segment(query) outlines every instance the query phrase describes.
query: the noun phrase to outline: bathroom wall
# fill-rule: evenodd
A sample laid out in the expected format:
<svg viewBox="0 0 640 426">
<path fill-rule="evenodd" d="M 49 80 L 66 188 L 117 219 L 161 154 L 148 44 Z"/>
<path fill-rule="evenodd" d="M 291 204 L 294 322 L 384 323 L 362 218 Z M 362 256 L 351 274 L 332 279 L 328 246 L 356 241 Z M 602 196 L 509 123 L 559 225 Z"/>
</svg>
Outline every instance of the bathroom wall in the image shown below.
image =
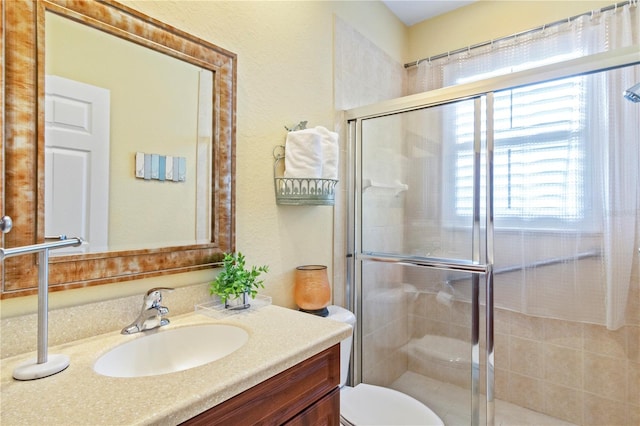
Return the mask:
<svg viewBox="0 0 640 426">
<path fill-rule="evenodd" d="M 279 206 L 275 204 L 273 184 L 273 147 L 283 143 L 286 135 L 285 125 L 290 126 L 301 120 L 308 120 L 310 125 L 334 126 L 334 19 L 341 19 L 365 37 L 370 44 L 399 64 L 406 55 L 406 28 L 381 2 L 277 1 L 212 1 L 176 2 L 122 1 L 126 5 L 168 24 L 234 52 L 238 54 L 236 236 L 237 248 L 245 254 L 251 264 L 269 264 L 270 270 L 266 277 L 264 292 L 272 296 L 275 304 L 295 308 L 292 293 L 294 268 L 299 265 L 316 263 L 329 265 L 331 277 L 337 270 L 339 280 L 344 278 L 343 265 L 334 266 L 334 228 L 336 224 L 342 226 L 344 214 L 333 217 L 340 207 L 314 206 Z M 218 272 L 210 270 L 100 286 L 85 289 L 51 293 L 50 306 L 54 309 L 140 294 L 155 285 L 172 286 L 188 286 L 212 280 Z M 0 300 L 0 315 L 4 318 L 36 311 L 35 296 Z M 353 81 L 363 81 L 372 73 L 364 66 L 358 69 L 365 74 L 359 77 L 354 67 L 349 70 Z M 361 56 L 359 64 L 364 64 L 369 59 Z"/>
</svg>

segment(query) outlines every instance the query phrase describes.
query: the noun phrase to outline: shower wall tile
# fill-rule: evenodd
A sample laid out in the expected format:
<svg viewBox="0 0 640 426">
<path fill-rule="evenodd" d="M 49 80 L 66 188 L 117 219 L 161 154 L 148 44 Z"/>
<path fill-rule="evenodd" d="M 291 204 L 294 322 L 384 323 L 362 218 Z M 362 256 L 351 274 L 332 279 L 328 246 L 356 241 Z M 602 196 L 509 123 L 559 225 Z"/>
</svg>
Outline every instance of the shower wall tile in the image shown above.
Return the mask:
<svg viewBox="0 0 640 426">
<path fill-rule="evenodd" d="M 495 398 L 501 400 L 505 401 L 509 400 L 508 385 L 509 375 L 509 371 L 506 369 L 495 367 L 494 372 L 494 386 Z M 500 364 L 496 363 L 497 367 Z"/>
<path fill-rule="evenodd" d="M 450 408 L 442 417 L 442 421 L 447 425 L 462 425 L 471 424 L 471 416 L 465 412 L 455 412 Z"/>
<path fill-rule="evenodd" d="M 449 337 L 467 342 L 470 342 L 471 338 L 470 324 L 471 318 L 471 309 L 469 304 L 464 302 L 455 302 L 450 306 L 437 302 L 435 294 L 421 292 L 417 296 L 414 303 L 415 307 L 411 308 L 413 313 L 409 318 L 411 328 L 413 337 L 421 337 L 427 334 Z"/>
<path fill-rule="evenodd" d="M 428 312 L 428 299 L 427 294 L 421 292 L 417 292 L 414 296 L 412 303 L 408 307 L 408 315 L 413 316 L 420 318 L 427 318 Z"/>
<path fill-rule="evenodd" d="M 494 331 L 509 335 L 510 333 L 510 327 L 512 312 L 507 310 L 501 309 L 495 309 L 494 314 Z"/>
<path fill-rule="evenodd" d="M 407 344 L 409 336 L 409 324 L 407 319 L 406 308 L 409 299 L 413 294 L 405 291 L 405 287 L 399 282 L 397 269 L 389 265 L 372 265 L 367 274 L 363 278 L 364 286 L 363 303 L 369 308 L 364 311 L 362 319 L 363 335 L 363 352 L 367 355 L 363 357 L 363 381 L 378 385 L 387 386 L 408 370 L 407 351 Z"/>
<path fill-rule="evenodd" d="M 450 307 L 438 302 L 435 294 L 426 293 L 422 293 L 420 298 L 424 301 L 426 311 L 424 316 L 429 319 L 432 319 L 438 321 L 446 321 L 447 323 L 452 322 L 452 311 L 451 307 Z"/>
<path fill-rule="evenodd" d="M 395 321 L 383 328 L 363 337 L 363 351 L 368 355 L 363 358 L 363 381 L 369 383 L 383 386 L 387 386 L 398 378 L 403 373 L 407 371 L 408 367 L 408 360 L 406 351 L 407 331 L 407 325 L 406 321 Z"/>
<path fill-rule="evenodd" d="M 419 356 L 419 353 L 410 352 L 408 356 L 408 366 L 409 370 L 448 384 L 457 386 L 461 388 L 470 388 L 471 384 L 470 377 L 470 368 L 458 368 L 450 366 L 445 362 L 431 362 Z"/>
<path fill-rule="evenodd" d="M 632 404 L 640 408 L 640 363 L 636 363 L 632 361 L 629 361 L 627 370 L 628 372 L 628 387 L 627 391 L 628 399 L 629 404 Z M 632 423 L 635 424 L 640 424 L 640 423 Z"/>
<path fill-rule="evenodd" d="M 626 388 L 625 384 L 627 379 L 627 363 L 619 359 L 585 352 L 584 357 L 584 391 L 606 398 L 622 402 L 626 401 Z"/>
<path fill-rule="evenodd" d="M 544 335 L 544 321 L 542 318 L 530 316 L 514 312 L 511 316 L 510 331 L 510 335 L 541 341 Z"/>
<path fill-rule="evenodd" d="M 627 354 L 630 361 L 636 362 L 640 362 L 640 326 L 627 326 Z"/>
<path fill-rule="evenodd" d="M 362 339 L 363 352 L 368 355 L 362 358 L 362 367 L 365 372 L 367 372 L 367 376 L 370 376 L 371 372 L 376 371 L 376 367 L 382 364 L 384 357 L 382 351 L 379 351 L 376 343 L 376 339 L 380 337 L 374 334 L 364 335 Z"/>
<path fill-rule="evenodd" d="M 627 416 L 627 420 L 628 424 L 633 425 L 640 425 L 640 406 L 629 405 L 628 407 Z"/>
<path fill-rule="evenodd" d="M 470 303 L 462 302 L 454 302 L 451 308 L 451 321 L 453 324 L 465 326 L 467 329 L 472 322 L 472 309 Z M 436 302 L 437 304 L 442 306 L 442 304 Z"/>
<path fill-rule="evenodd" d="M 628 426 L 626 412 L 626 408 L 624 403 L 604 398 L 588 393 L 584 393 L 583 408 L 583 426 Z"/>
<path fill-rule="evenodd" d="M 501 333 L 494 333 L 494 365 L 506 370 L 509 370 L 511 365 L 510 360 L 509 335 Z"/>
<path fill-rule="evenodd" d="M 375 288 L 377 281 L 374 279 L 370 279 L 363 296 L 364 303 L 368 308 L 363 312 L 362 321 L 362 329 L 364 334 L 370 334 L 389 326 L 392 322 L 401 322 L 405 325 L 405 329 L 407 323 L 404 308 L 406 305 L 406 296 L 401 287 L 391 288 Z"/>
<path fill-rule="evenodd" d="M 605 327 L 600 325 L 584 324 L 584 350 L 590 352 L 620 358 L 626 359 L 627 355 L 627 327 L 623 327 L 618 330 L 609 330 Z"/>
<path fill-rule="evenodd" d="M 426 334 L 430 334 L 440 336 L 450 336 L 450 323 L 441 321 L 431 321 L 427 323 L 426 322 L 425 333 L 421 334 L 422 337 Z"/>
<path fill-rule="evenodd" d="M 408 370 L 408 356 L 406 351 L 400 351 L 392 357 L 390 362 L 386 364 L 386 368 L 383 367 L 382 370 L 386 373 L 383 379 L 384 386 L 388 387 L 392 383 Z"/>
<path fill-rule="evenodd" d="M 531 378 L 543 378 L 543 347 L 542 343 L 532 340 L 511 336 L 509 348 L 511 360 L 510 368 L 513 372 L 527 376 Z"/>
<path fill-rule="evenodd" d="M 582 424 L 583 420 L 583 393 L 577 392 L 573 389 L 550 383 L 544 383 L 544 413 L 575 424 Z"/>
<path fill-rule="evenodd" d="M 631 280 L 632 284 L 629 289 L 629 294 L 626 311 L 628 320 L 628 323 L 637 325 L 640 324 L 640 274 L 636 273 L 632 275 Z M 640 268 L 636 266 L 634 269 L 636 270 Z"/>
<path fill-rule="evenodd" d="M 627 324 L 633 324 L 636 326 L 640 326 L 640 250 L 635 252 L 632 267 L 629 294 L 626 311 L 627 319 Z M 636 239 L 634 247 L 640 247 L 640 214 L 637 214 L 636 229 Z"/>
<path fill-rule="evenodd" d="M 573 392 L 577 389 L 581 389 L 583 384 L 583 352 L 575 349 L 566 348 L 561 346 L 551 345 L 548 344 L 544 346 L 544 379 L 551 384 L 564 386 L 565 387 L 573 388 Z"/>
<path fill-rule="evenodd" d="M 386 381 L 386 368 L 379 364 L 374 364 L 367 367 L 363 366 L 362 369 L 362 382 L 375 385 L 383 386 Z"/>
<path fill-rule="evenodd" d="M 450 324 L 448 333 L 443 335 L 451 337 L 454 339 L 460 340 L 466 342 L 471 342 L 471 335 L 470 328 L 453 324 Z M 481 348 L 482 353 L 484 353 L 484 348 Z"/>
<path fill-rule="evenodd" d="M 514 373 L 510 373 L 508 383 L 508 392 L 511 396 L 511 402 L 526 408 L 544 413 L 544 381 L 525 376 Z"/>
<path fill-rule="evenodd" d="M 552 319 L 544 319 L 544 338 L 545 342 L 568 347 L 582 350 L 584 342 L 583 331 L 584 325 L 581 323 Z"/>
</svg>

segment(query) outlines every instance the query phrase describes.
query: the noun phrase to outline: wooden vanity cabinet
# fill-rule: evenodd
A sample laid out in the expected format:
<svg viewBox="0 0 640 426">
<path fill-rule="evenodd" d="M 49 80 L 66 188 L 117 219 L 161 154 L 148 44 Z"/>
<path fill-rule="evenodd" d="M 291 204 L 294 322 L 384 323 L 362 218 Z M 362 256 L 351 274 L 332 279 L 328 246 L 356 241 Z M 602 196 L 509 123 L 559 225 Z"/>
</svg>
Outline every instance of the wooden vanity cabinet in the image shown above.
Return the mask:
<svg viewBox="0 0 640 426">
<path fill-rule="evenodd" d="M 208 410 L 183 423 L 183 425 L 289 425 L 293 426 L 304 425 L 327 425 L 338 426 L 340 406 L 339 390 L 340 370 L 340 345 L 336 345 L 315 355 L 275 376 Z"/>
</svg>

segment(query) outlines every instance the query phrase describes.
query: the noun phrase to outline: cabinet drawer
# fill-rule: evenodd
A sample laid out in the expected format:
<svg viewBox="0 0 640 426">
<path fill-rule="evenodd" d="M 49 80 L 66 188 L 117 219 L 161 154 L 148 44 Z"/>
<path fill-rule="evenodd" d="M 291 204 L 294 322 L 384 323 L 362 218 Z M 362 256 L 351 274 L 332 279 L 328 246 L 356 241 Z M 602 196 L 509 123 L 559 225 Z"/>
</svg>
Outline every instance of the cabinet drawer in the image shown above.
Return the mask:
<svg viewBox="0 0 640 426">
<path fill-rule="evenodd" d="M 286 422 L 315 404 L 332 391 L 338 388 L 340 376 L 340 356 L 339 343 L 292 367 L 281 373 L 206 411 L 183 423 L 185 425 L 278 425 Z M 338 407 L 335 413 L 335 418 L 339 420 L 339 398 Z"/>
</svg>

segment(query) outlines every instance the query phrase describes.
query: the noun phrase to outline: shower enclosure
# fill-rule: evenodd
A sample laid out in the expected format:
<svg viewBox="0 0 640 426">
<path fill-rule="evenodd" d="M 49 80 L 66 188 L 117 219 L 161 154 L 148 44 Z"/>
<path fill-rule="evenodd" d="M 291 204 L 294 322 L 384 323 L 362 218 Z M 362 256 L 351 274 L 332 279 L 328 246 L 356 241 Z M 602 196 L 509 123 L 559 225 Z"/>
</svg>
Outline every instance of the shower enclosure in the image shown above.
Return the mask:
<svg viewBox="0 0 640 426">
<path fill-rule="evenodd" d="M 620 50 L 394 100 L 348 111 L 348 251 L 347 298 L 357 317 L 351 373 L 353 385 L 362 382 L 396 388 L 426 403 L 447 424 L 495 424 L 495 391 L 501 380 L 496 374 L 506 356 L 495 350 L 495 300 L 527 292 L 510 283 L 496 287 L 496 279 L 536 268 L 574 267 L 577 261 L 602 258 L 601 245 L 581 235 L 578 242 L 570 228 L 596 208 L 584 196 L 595 182 L 581 177 L 595 154 L 577 147 L 592 130 L 577 131 L 576 121 L 597 104 L 584 96 L 581 88 L 602 85 L 603 78 L 631 87 L 631 79 L 640 77 L 640 53 L 635 49 Z M 530 241 L 543 235 L 557 237 L 562 244 L 579 246 L 579 253 L 569 255 L 557 247 L 537 246 Z M 541 230 L 532 231 L 520 254 L 509 245 L 515 235 L 521 235 L 534 221 Z M 514 266 L 520 257 L 528 261 L 525 266 Z M 533 307 L 520 312 L 538 314 Z M 513 307 L 505 302 L 506 309 L 519 310 Z"/>
</svg>

